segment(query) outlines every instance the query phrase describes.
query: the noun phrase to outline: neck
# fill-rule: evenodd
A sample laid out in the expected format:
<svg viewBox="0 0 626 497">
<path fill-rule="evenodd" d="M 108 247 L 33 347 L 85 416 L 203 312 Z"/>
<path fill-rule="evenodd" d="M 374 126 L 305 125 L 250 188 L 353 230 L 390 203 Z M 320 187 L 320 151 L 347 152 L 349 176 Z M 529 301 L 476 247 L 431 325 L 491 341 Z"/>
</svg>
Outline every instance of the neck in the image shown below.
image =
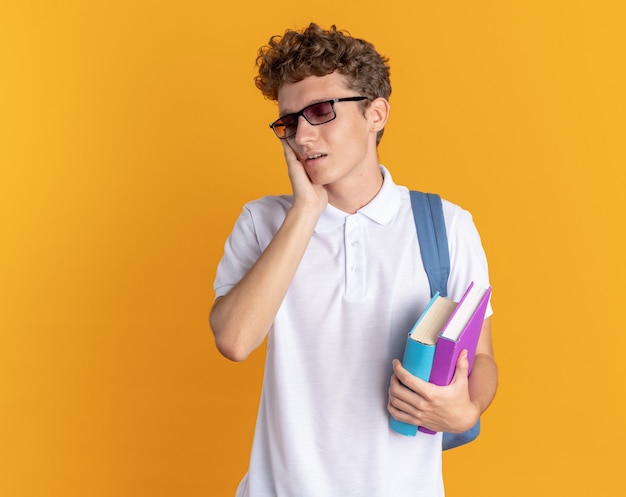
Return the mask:
<svg viewBox="0 0 626 497">
<path fill-rule="evenodd" d="M 360 176 L 349 185 L 342 185 L 332 184 L 325 187 L 327 191 L 330 204 L 344 212 L 353 214 L 366 205 L 376 196 L 382 187 L 383 183 L 383 176 L 378 165 L 371 173 Z"/>
</svg>

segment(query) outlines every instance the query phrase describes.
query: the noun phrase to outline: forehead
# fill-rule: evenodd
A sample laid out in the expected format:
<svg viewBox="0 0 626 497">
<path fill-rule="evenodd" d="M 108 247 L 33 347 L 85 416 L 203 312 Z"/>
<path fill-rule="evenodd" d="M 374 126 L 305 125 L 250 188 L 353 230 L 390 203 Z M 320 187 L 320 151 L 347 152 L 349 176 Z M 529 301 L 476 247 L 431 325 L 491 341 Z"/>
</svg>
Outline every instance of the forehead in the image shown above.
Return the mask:
<svg viewBox="0 0 626 497">
<path fill-rule="evenodd" d="M 306 106 L 316 102 L 347 96 L 349 88 L 346 80 L 340 73 L 335 72 L 328 75 L 322 76 L 310 76 L 298 82 L 285 84 L 279 89 L 278 96 L 279 114 L 282 115 L 299 111 Z"/>
</svg>

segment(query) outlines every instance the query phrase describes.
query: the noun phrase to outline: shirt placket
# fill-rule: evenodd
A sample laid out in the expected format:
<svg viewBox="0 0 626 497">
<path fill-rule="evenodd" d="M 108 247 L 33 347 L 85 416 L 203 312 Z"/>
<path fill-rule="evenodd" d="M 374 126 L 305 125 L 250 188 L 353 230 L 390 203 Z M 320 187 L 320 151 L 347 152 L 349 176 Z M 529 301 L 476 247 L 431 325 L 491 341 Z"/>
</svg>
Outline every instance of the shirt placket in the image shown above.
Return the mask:
<svg viewBox="0 0 626 497">
<path fill-rule="evenodd" d="M 345 267 L 346 287 L 346 296 L 355 298 L 365 296 L 366 291 L 365 250 L 364 236 L 365 224 L 363 217 L 357 213 L 348 217 L 345 224 L 345 242 L 346 263 Z"/>
</svg>

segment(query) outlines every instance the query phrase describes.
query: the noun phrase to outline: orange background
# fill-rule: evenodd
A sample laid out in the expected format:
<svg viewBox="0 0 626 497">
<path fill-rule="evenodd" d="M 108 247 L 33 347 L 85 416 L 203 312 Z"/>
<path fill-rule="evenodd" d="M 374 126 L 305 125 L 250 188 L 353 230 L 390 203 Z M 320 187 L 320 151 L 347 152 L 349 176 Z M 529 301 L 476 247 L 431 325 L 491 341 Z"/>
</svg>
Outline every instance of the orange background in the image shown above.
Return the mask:
<svg viewBox="0 0 626 497">
<path fill-rule="evenodd" d="M 240 365 L 229 362 L 217 354 L 207 322 L 215 270 L 226 238 L 245 200 L 289 190 L 279 144 L 266 125 L 277 115 L 274 104 L 263 99 L 252 82 L 256 49 L 287 27 L 333 23 L 373 42 L 392 63 L 392 117 L 379 152 L 399 183 L 436 192 L 473 212 L 489 257 L 494 293 L 494 340 L 502 377 L 497 401 L 483 418 L 483 434 L 474 445 L 444 454 L 448 496 L 624 495 L 622 448 L 626 445 L 624 287 L 626 152 L 626 13 L 623 1 L 379 1 L 261 4 L 257 2 L 161 1 L 3 0 L 0 11 L 0 495 L 8 497 L 230 496 L 246 468 L 261 383 L 262 350 Z"/>
</svg>

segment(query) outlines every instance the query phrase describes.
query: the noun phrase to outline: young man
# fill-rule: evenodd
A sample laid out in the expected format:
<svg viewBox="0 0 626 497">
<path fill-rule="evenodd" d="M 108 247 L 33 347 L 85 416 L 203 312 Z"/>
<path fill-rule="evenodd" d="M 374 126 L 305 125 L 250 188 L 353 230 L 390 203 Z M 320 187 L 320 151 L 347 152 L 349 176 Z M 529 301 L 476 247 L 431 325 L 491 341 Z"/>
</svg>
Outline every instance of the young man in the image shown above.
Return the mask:
<svg viewBox="0 0 626 497">
<path fill-rule="evenodd" d="M 326 31 L 313 24 L 302 32 L 288 31 L 259 50 L 257 85 L 265 96 L 278 101 L 280 118 L 271 125 L 282 145 L 293 194 L 267 197 L 246 204 L 227 242 L 215 281 L 216 301 L 209 317 L 219 351 L 231 360 L 242 361 L 269 336 L 264 381 L 249 469 L 238 488 L 237 497 L 407 497 L 443 495 L 441 464 L 441 434 L 405 437 L 388 429 L 389 416 L 437 431 L 460 432 L 472 427 L 496 394 L 497 373 L 491 345 L 490 317 L 486 317 L 470 379 L 466 357 L 462 354 L 451 386 L 437 387 L 412 376 L 400 364 L 407 333 L 430 299 L 429 285 L 421 259 L 407 188 L 395 185 L 388 170 L 378 163 L 377 147 L 389 115 L 390 82 L 387 62 L 370 44 L 332 28 Z M 470 281 L 489 285 L 486 259 L 470 213 L 444 200 L 451 263 L 448 296 L 458 301 Z"/>
</svg>

